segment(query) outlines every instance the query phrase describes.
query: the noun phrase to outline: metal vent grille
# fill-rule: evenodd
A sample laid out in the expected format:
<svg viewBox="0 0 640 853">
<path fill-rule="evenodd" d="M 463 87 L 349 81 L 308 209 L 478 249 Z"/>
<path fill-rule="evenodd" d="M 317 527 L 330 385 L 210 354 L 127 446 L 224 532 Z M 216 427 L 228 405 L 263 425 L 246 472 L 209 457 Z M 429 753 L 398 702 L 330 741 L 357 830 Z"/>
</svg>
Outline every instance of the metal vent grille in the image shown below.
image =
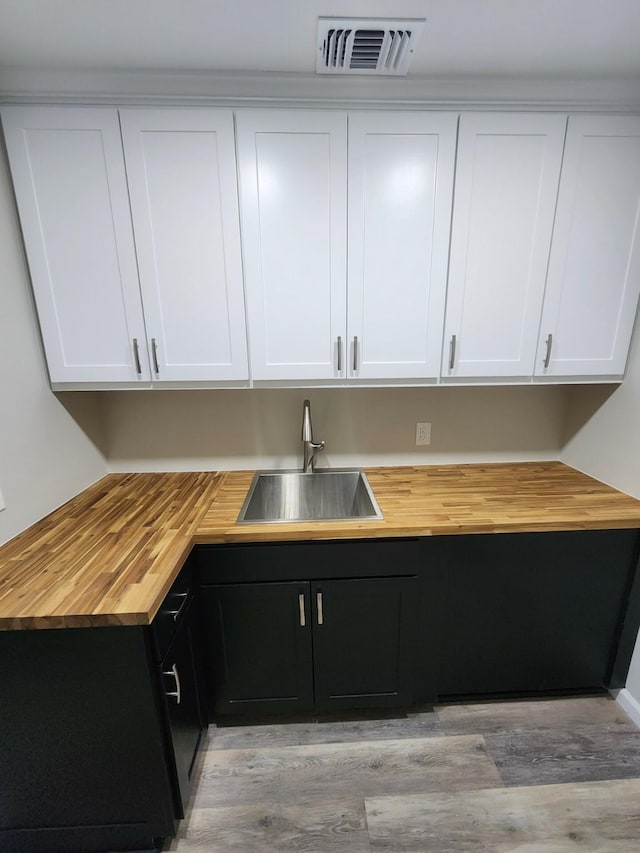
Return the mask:
<svg viewBox="0 0 640 853">
<path fill-rule="evenodd" d="M 409 62 L 425 20 L 398 21 L 357 19 L 332 19 L 320 18 L 318 28 L 318 46 L 317 73 L 403 75 L 407 73 Z"/>
</svg>

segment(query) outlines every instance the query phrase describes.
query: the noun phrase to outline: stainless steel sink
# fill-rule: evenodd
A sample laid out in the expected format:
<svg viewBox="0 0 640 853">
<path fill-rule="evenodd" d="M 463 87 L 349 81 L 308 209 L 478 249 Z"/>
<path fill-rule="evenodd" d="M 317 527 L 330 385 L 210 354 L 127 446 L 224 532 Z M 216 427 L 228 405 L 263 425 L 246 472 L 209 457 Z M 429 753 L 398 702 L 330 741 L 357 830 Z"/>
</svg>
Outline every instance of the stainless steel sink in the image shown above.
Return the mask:
<svg viewBox="0 0 640 853">
<path fill-rule="evenodd" d="M 308 473 L 285 471 L 261 472 L 256 474 L 237 520 L 241 524 L 269 522 L 285 522 L 331 520 L 368 519 L 383 518 L 365 475 L 362 471 L 354 470 L 345 471 L 330 469 Z"/>
</svg>

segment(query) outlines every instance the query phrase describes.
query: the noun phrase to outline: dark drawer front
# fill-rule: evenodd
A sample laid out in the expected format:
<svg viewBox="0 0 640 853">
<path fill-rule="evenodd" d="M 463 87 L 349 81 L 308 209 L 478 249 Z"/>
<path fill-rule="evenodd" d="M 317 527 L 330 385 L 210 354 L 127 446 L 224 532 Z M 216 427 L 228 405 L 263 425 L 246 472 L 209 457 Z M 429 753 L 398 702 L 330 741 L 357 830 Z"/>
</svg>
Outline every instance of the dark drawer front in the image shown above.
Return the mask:
<svg viewBox="0 0 640 853">
<path fill-rule="evenodd" d="M 162 659 L 166 653 L 182 620 L 193 593 L 193 569 L 191 559 L 185 565 L 171 587 L 152 623 L 152 635 L 154 642 L 156 659 Z"/>
<path fill-rule="evenodd" d="M 317 542 L 302 542 L 231 546 L 207 545 L 197 546 L 194 551 L 195 562 L 200 584 L 239 583 L 246 582 L 336 579 L 345 578 L 416 575 L 420 562 L 419 539 L 386 539 L 382 540 L 356 540 Z"/>
</svg>

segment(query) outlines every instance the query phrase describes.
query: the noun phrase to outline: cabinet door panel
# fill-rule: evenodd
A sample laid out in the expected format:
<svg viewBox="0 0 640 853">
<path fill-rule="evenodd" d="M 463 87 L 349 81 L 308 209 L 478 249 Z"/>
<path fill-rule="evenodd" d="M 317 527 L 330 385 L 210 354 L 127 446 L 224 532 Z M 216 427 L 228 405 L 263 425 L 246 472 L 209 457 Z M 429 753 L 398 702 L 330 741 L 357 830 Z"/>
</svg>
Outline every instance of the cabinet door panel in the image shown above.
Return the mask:
<svg viewBox="0 0 640 853">
<path fill-rule="evenodd" d="M 196 607 L 191 603 L 172 645 L 164 659 L 162 667 L 165 691 L 168 705 L 168 716 L 171 733 L 172 747 L 181 809 L 178 817 L 183 818 L 191 788 L 193 767 L 197 751 L 205 726 L 201 692 L 203 685 L 199 652 L 197 645 L 200 641 L 196 619 Z"/>
<path fill-rule="evenodd" d="M 205 656 L 209 669 L 210 711 L 220 713 L 240 713 L 307 709 L 313 707 L 312 646 L 309 601 L 309 585 L 305 583 L 258 583 L 206 587 L 202 589 L 204 622 L 208 648 Z M 305 619 L 301 615 L 301 599 Z"/>
<path fill-rule="evenodd" d="M 533 370 L 563 148 L 566 117 L 557 115 L 490 115 L 470 114 L 461 117 L 460 126 L 442 372 L 444 378 L 469 377 L 530 377 Z"/>
<path fill-rule="evenodd" d="M 410 703 L 413 695 L 414 609 L 417 586 L 414 578 L 337 580 L 312 583 L 312 598 L 314 605 L 314 665 L 316 704 L 318 708 L 401 705 Z"/>
<path fill-rule="evenodd" d="M 408 378 L 437 377 L 439 371 L 446 284 L 457 118 L 455 114 L 354 113 L 349 115 L 349 216 L 348 333 L 350 342 L 356 335 L 360 344 L 356 369 L 349 358 L 350 375 L 361 378 Z"/>
<path fill-rule="evenodd" d="M 251 344 L 251 367 L 254 380 L 326 379 L 341 375 L 337 369 L 337 337 L 345 339 L 346 289 L 346 115 L 329 112 L 282 111 L 245 111 L 237 115 L 237 128 L 244 263 Z"/>
<path fill-rule="evenodd" d="M 121 123 L 148 338 L 155 341 L 155 354 L 150 352 L 154 381 L 245 380 L 248 374 L 232 112 L 228 111 L 155 110 L 121 110 Z"/>
<path fill-rule="evenodd" d="M 621 618 L 626 606 L 629 578 L 637 558 L 637 531 L 630 530 L 547 533 L 436 537 L 424 542 L 425 562 L 432 579 L 432 590 L 440 605 L 440 672 L 437 691 L 441 696 L 600 688 L 607 686 Z"/>
<path fill-rule="evenodd" d="M 145 335 L 117 111 L 110 109 L 6 107 L 2 112 L 5 136 L 51 381 L 56 382 L 108 382 L 150 380 L 144 345 Z M 141 373 L 137 371 L 133 342 L 134 337 L 140 347 Z"/>
<path fill-rule="evenodd" d="M 640 242 L 638 238 L 640 207 L 640 117 L 572 116 L 569 120 L 567 139 L 536 364 L 536 374 L 544 376 L 623 375 L 640 288 Z M 550 333 L 552 337 L 547 368 L 547 340 Z"/>
</svg>

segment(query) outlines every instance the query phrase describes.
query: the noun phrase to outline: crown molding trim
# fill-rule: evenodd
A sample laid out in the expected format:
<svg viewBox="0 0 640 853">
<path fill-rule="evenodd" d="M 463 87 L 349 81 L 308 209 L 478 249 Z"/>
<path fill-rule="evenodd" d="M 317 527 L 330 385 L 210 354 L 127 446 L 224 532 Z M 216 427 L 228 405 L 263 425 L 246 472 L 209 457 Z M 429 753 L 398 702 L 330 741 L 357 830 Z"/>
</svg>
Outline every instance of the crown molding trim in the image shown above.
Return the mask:
<svg viewBox="0 0 640 853">
<path fill-rule="evenodd" d="M 418 108 L 483 109 L 508 108 L 589 110 L 625 112 L 640 112 L 640 78 L 595 78 L 565 79 L 546 77 L 489 77 L 389 78 L 321 76 L 305 74 L 139 71 L 87 71 L 14 67 L 0 68 L 0 102 L 12 103 L 162 104 L 248 106 L 266 105 L 333 107 Z"/>
</svg>

